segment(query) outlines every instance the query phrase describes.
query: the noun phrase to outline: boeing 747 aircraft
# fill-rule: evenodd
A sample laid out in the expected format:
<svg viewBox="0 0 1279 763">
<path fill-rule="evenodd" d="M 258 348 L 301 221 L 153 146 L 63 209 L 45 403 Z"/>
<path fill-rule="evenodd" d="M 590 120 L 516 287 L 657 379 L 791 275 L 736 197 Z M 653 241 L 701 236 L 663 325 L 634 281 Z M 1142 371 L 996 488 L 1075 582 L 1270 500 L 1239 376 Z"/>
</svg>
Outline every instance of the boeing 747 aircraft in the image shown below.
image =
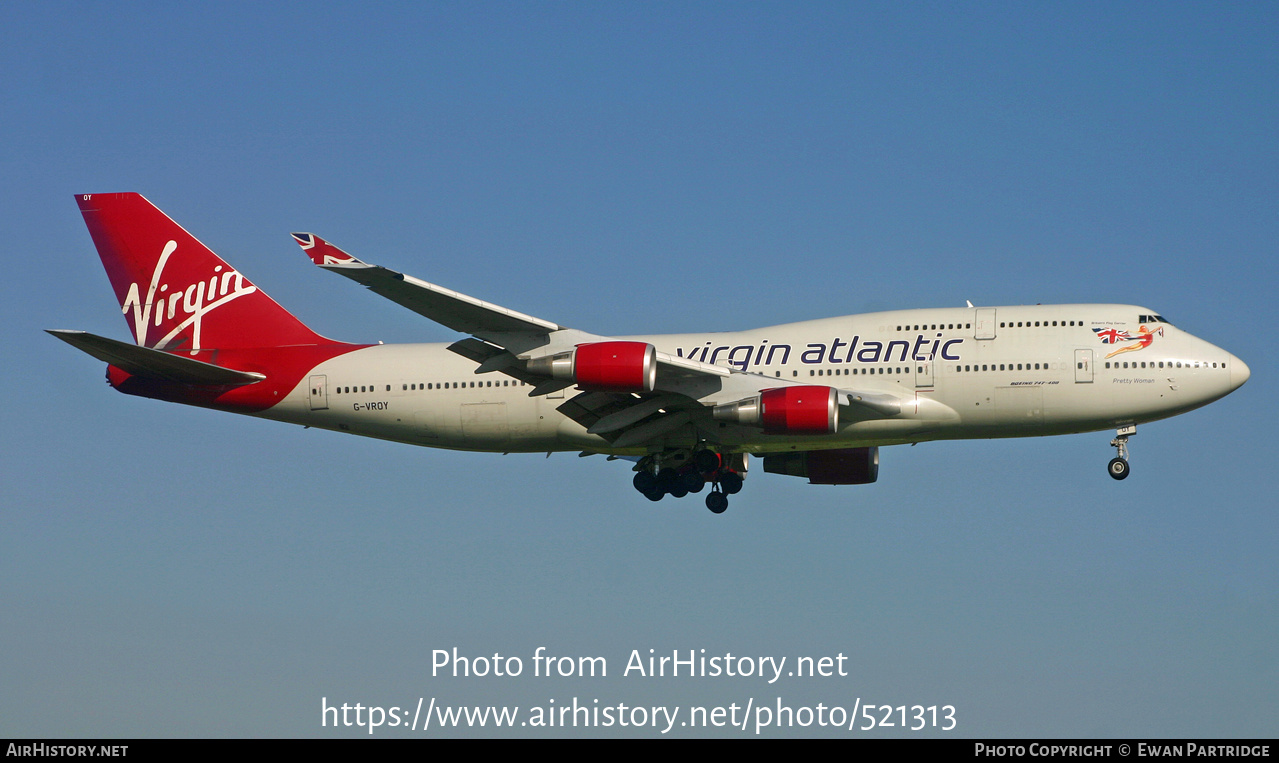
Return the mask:
<svg viewBox="0 0 1279 763">
<path fill-rule="evenodd" d="M 501 453 L 568 451 L 627 458 L 634 463 L 634 487 L 651 501 L 708 490 L 706 506 L 719 514 L 743 484 L 750 454 L 761 459 L 763 470 L 828 485 L 871 484 L 878 476 L 880 446 L 935 440 L 1040 436 L 1115 429 L 1109 475 L 1119 481 L 1129 476 L 1128 441 L 1138 425 L 1186 412 L 1227 395 L 1249 379 L 1249 367 L 1233 354 L 1177 329 L 1154 310 L 1132 305 L 1086 304 L 916 309 L 827 318 L 737 332 L 617 337 L 600 336 L 491 304 L 356 258 L 308 232 L 292 235 L 313 262 L 468 337 L 449 344 L 353 344 L 327 339 L 312 331 L 138 193 L 84 194 L 76 198 L 135 340 L 133 344 L 78 331 L 49 332 L 104 362 L 109 385 L 124 393 L 422 446 Z"/>
</svg>

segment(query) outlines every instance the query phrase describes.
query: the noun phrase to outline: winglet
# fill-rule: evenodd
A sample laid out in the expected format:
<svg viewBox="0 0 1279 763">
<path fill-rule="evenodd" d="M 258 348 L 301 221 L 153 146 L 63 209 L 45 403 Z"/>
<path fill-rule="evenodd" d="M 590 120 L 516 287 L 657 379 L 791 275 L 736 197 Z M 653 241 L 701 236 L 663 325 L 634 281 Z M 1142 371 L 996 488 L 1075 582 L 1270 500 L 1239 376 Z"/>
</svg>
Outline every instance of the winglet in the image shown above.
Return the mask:
<svg viewBox="0 0 1279 763">
<path fill-rule="evenodd" d="M 362 265 L 366 264 L 313 234 L 309 233 L 292 233 L 291 235 L 316 265 Z"/>
</svg>

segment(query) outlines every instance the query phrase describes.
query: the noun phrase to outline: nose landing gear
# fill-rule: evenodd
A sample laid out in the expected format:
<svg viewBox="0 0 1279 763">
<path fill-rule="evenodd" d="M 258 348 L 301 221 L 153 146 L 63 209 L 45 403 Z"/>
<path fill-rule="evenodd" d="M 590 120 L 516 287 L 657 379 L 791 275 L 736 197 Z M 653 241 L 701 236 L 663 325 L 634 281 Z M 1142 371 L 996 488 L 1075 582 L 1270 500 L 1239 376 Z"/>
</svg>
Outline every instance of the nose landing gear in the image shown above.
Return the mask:
<svg viewBox="0 0 1279 763">
<path fill-rule="evenodd" d="M 1108 465 L 1108 473 L 1114 480 L 1123 480 L 1130 474 L 1130 468 L 1128 461 L 1128 449 L 1127 445 L 1128 437 L 1136 433 L 1136 426 L 1132 425 L 1118 429 L 1116 438 L 1111 441 L 1111 446 L 1117 448 L 1117 457 L 1112 459 Z"/>
</svg>

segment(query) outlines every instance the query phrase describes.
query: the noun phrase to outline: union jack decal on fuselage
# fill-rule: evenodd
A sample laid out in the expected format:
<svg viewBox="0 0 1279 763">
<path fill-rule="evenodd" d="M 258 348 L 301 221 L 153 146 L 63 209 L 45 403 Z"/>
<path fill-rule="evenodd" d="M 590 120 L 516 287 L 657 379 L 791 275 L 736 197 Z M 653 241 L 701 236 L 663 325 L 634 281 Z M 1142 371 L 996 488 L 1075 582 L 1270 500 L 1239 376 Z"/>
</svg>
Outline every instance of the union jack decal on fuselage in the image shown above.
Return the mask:
<svg viewBox="0 0 1279 763">
<path fill-rule="evenodd" d="M 1131 339 L 1129 332 L 1111 327 L 1095 328 L 1092 329 L 1097 335 L 1103 344 L 1113 344 Z"/>
<path fill-rule="evenodd" d="M 1133 342 L 1117 349 L 1105 356 L 1107 359 L 1122 353 L 1141 350 L 1150 346 L 1153 342 L 1155 336 L 1163 336 L 1165 330 L 1161 325 L 1152 330 L 1144 325 L 1140 325 L 1136 336 L 1125 330 L 1117 329 L 1113 327 L 1096 328 L 1092 329 L 1103 344 L 1117 344 L 1121 342 Z"/>
</svg>

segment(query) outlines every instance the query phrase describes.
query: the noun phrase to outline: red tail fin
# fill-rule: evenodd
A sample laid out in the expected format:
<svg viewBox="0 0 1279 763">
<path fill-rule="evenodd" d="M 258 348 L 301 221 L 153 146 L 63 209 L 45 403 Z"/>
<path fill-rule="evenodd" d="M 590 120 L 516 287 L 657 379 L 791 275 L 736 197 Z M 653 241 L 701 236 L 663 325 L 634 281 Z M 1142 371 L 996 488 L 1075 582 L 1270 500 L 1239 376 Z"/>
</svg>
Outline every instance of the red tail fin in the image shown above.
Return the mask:
<svg viewBox="0 0 1279 763">
<path fill-rule="evenodd" d="M 79 194 L 77 201 L 138 346 L 175 350 L 223 349 L 324 344 L 331 343 L 307 327 L 143 197 L 135 193 Z"/>
</svg>

